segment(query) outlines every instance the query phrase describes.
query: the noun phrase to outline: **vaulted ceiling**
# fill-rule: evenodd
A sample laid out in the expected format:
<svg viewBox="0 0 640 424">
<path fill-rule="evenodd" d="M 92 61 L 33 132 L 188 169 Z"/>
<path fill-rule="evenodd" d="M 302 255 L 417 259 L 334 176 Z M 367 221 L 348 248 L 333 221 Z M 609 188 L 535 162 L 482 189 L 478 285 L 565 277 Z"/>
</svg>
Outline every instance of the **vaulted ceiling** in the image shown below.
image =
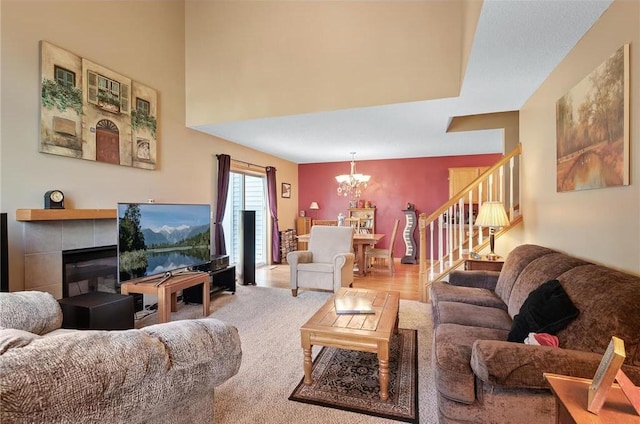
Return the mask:
<svg viewBox="0 0 640 424">
<path fill-rule="evenodd" d="M 446 132 L 453 117 L 518 110 L 612 2 L 608 1 L 505 0 L 452 0 L 448 1 L 294 1 L 186 2 L 186 36 L 187 126 L 298 163 L 345 161 L 356 151 L 356 160 L 501 153 L 504 149 L 501 129 L 462 132 Z"/>
</svg>

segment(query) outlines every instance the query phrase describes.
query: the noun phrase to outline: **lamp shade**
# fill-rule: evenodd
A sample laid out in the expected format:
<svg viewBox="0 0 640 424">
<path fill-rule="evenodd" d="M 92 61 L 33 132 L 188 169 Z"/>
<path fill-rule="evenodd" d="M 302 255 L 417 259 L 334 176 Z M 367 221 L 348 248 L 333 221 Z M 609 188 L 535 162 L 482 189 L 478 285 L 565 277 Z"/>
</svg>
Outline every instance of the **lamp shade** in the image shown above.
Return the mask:
<svg viewBox="0 0 640 424">
<path fill-rule="evenodd" d="M 488 227 L 492 227 L 494 228 L 508 226 L 509 222 L 504 206 L 502 202 L 492 201 L 487 201 L 482 204 L 475 223 L 476 226 Z"/>
<path fill-rule="evenodd" d="M 314 201 L 312 202 L 311 203 L 311 204 L 309 208 L 312 210 L 318 210 L 320 209 L 318 203 Z"/>
</svg>

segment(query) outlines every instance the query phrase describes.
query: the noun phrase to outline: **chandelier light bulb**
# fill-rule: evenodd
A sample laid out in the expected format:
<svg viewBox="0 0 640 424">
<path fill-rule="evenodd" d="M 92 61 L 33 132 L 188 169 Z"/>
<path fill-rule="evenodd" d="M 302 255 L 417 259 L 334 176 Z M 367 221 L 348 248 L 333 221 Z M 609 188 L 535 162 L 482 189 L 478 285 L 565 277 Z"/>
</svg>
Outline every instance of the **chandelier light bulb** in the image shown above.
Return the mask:
<svg viewBox="0 0 640 424">
<path fill-rule="evenodd" d="M 337 195 L 346 197 L 349 196 L 352 198 L 358 198 L 361 196 L 362 190 L 366 189 L 368 183 L 370 179 L 369 175 L 360 174 L 356 172 L 355 152 L 351 152 L 352 158 L 350 165 L 350 174 L 344 174 L 336 176 L 335 178 L 338 183 L 337 191 Z"/>
</svg>

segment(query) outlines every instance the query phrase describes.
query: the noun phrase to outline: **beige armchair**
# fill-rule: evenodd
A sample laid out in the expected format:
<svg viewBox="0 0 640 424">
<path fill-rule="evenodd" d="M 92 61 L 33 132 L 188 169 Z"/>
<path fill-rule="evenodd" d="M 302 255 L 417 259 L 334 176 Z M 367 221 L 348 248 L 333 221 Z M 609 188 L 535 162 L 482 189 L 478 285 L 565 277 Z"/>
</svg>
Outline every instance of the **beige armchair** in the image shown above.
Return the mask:
<svg viewBox="0 0 640 424">
<path fill-rule="evenodd" d="M 328 290 L 335 292 L 341 287 L 347 287 L 353 283 L 353 269 L 355 256 L 352 252 L 353 240 L 353 227 L 318 226 L 314 225 L 311 229 L 308 250 L 294 251 L 287 254 L 287 261 L 290 266 L 290 284 L 293 296 L 297 296 L 298 287 L 304 288 Z"/>
</svg>

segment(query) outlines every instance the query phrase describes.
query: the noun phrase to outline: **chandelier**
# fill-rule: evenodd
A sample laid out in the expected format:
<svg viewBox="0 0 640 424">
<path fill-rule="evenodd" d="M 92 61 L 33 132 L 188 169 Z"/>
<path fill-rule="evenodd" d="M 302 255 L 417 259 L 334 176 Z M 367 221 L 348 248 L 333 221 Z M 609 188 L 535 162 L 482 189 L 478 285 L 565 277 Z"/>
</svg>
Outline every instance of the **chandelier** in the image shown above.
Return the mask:
<svg viewBox="0 0 640 424">
<path fill-rule="evenodd" d="M 355 156 L 355 152 L 349 152 L 352 155 L 350 174 L 337 175 L 335 178 L 338 183 L 337 191 L 337 195 L 346 197 L 349 196 L 352 198 L 359 198 L 362 192 L 367 186 L 370 176 L 356 173 L 356 167 L 354 158 Z"/>
</svg>

